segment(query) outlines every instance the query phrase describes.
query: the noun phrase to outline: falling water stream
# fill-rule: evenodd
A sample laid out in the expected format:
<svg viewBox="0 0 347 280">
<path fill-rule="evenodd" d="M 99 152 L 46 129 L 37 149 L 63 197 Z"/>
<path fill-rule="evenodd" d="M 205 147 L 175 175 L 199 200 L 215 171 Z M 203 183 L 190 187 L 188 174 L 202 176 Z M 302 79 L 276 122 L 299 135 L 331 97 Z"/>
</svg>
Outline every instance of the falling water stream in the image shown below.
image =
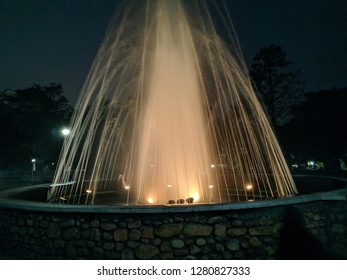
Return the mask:
<svg viewBox="0 0 347 280">
<path fill-rule="evenodd" d="M 260 103 L 253 90 L 229 16 L 224 10 L 218 10 L 219 23 L 226 27 L 222 37 L 217 31 L 206 3 L 202 1 L 159 0 L 149 1 L 128 1 L 111 23 L 79 97 L 70 125 L 71 133 L 65 140 L 52 184 L 48 194 L 48 201 L 81 204 L 93 204 L 106 203 L 98 195 L 115 204 L 146 204 L 165 205 L 195 203 L 224 203 L 283 197 L 298 193 L 278 143 Z"/>
</svg>

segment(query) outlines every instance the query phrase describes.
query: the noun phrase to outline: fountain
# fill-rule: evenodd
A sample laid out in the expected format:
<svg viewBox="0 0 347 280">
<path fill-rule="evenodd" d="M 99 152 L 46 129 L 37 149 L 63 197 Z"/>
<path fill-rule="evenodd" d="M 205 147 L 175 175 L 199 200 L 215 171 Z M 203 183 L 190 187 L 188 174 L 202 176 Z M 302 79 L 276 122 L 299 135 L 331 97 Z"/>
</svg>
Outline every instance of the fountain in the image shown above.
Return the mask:
<svg viewBox="0 0 347 280">
<path fill-rule="evenodd" d="M 0 192 L 0 250 L 21 259 L 206 259 L 273 259 L 284 254 L 278 251 L 282 240 L 282 225 L 288 229 L 287 213 L 293 213 L 293 207 L 305 215 L 305 227 L 321 241 L 336 256 L 346 257 L 345 231 L 346 217 L 346 180 L 326 177 L 294 177 L 302 195 L 293 196 L 297 191 L 276 139 L 252 88 L 236 38 L 232 33 L 223 32 L 223 39 L 229 33 L 227 45 L 214 27 L 207 5 L 202 1 L 128 1 L 112 22 L 92 67 L 79 99 L 71 123 L 71 133 L 65 139 L 54 179 L 47 192 L 47 184 L 9 189 Z M 311 249 L 304 246 L 301 237 L 289 246 L 316 253 L 317 246 Z M 229 17 L 220 11 L 219 22 L 231 27 Z"/>
<path fill-rule="evenodd" d="M 77 103 L 77 107 L 70 123 L 71 133 L 65 140 L 52 184 L 48 193 L 48 202 L 74 204 L 173 205 L 224 203 L 260 200 L 291 196 L 298 193 L 277 141 L 260 103 L 256 97 L 236 38 L 231 28 L 227 28 L 223 35 L 228 41 L 227 45 L 218 33 L 206 3 L 199 1 L 174 1 L 128 1 L 112 22 L 93 64 Z M 229 16 L 217 8 L 222 23 L 228 27 L 232 26 Z"/>
</svg>

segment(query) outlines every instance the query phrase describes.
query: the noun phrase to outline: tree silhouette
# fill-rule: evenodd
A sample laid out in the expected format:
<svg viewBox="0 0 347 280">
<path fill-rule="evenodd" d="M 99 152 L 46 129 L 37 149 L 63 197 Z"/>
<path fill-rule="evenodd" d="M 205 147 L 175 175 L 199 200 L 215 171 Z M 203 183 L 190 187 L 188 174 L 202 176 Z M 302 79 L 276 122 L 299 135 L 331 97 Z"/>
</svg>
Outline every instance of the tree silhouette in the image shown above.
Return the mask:
<svg viewBox="0 0 347 280">
<path fill-rule="evenodd" d="M 67 124 L 71 114 L 72 110 L 68 103 L 68 101 L 64 95 L 62 85 L 53 83 L 46 86 L 35 84 L 29 88 L 14 90 L 1 91 L 0 98 L 1 117 L 0 121 L 1 139 L 1 144 L 3 148 L 0 152 L 0 168 L 6 169 L 29 162 L 32 157 L 38 158 L 43 162 L 47 162 L 54 161 L 58 155 L 62 141 L 62 137 L 59 134 L 61 127 Z"/>
<path fill-rule="evenodd" d="M 293 118 L 288 123 L 281 127 L 280 132 L 281 143 L 284 145 L 285 150 L 302 158 L 321 160 L 327 162 L 332 159 L 337 159 L 346 157 L 347 153 L 346 139 L 347 131 L 347 118 L 343 115 L 346 110 L 347 98 L 347 88 L 333 89 L 314 92 L 309 92 L 305 94 L 305 101 L 299 104 L 293 108 Z"/>
<path fill-rule="evenodd" d="M 299 71 L 291 71 L 287 68 L 291 63 L 287 58 L 286 52 L 279 46 L 272 44 L 268 47 L 262 48 L 258 51 L 253 60 L 250 73 L 257 92 L 264 105 L 267 112 L 274 127 L 285 123 L 291 118 L 290 111 L 291 107 L 298 102 L 303 91 L 300 87 L 303 83 L 303 82 L 299 80 Z"/>
</svg>

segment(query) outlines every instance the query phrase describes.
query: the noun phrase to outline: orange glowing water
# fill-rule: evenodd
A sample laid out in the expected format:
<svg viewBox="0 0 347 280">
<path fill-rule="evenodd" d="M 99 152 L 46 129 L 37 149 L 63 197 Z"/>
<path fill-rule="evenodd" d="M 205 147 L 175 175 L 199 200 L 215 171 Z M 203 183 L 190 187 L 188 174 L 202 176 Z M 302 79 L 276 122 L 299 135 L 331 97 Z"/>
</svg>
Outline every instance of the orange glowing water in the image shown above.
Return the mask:
<svg viewBox="0 0 347 280">
<path fill-rule="evenodd" d="M 49 201 L 61 201 L 63 197 L 68 203 L 96 203 L 95 194 L 110 192 L 116 204 L 160 204 L 184 202 L 205 203 L 217 203 L 239 201 L 249 201 L 287 196 L 296 193 L 296 189 L 281 151 L 263 110 L 253 91 L 236 39 L 230 30 L 230 42 L 235 44 L 231 51 L 217 33 L 207 6 L 203 1 L 153 1 L 129 1 L 111 25 L 95 60 L 79 99 L 77 108 L 71 122 L 71 134 L 66 138 L 49 196 Z M 220 15 L 226 26 L 232 27 L 227 15 Z"/>
</svg>

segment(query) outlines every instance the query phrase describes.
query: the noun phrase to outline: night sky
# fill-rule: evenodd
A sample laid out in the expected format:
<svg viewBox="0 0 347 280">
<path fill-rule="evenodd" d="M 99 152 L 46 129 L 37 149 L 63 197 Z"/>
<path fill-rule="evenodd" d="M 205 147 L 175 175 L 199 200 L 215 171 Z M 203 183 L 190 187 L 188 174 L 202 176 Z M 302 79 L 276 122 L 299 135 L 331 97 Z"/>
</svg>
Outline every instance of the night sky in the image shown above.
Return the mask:
<svg viewBox="0 0 347 280">
<path fill-rule="evenodd" d="M 63 85 L 65 94 L 72 103 L 77 98 L 106 30 L 109 21 L 117 5 L 115 0 L 0 0 L 0 91 L 7 89 L 14 89 L 30 87 L 34 82 L 44 85 L 50 82 L 57 82 Z M 287 52 L 288 57 L 293 63 L 292 68 L 301 70 L 301 79 L 306 81 L 305 90 L 314 91 L 347 86 L 347 0 L 229 0 L 230 13 L 236 29 L 247 64 L 250 65 L 253 57 L 260 48 L 265 47 L 272 43 L 279 45 Z"/>
</svg>

